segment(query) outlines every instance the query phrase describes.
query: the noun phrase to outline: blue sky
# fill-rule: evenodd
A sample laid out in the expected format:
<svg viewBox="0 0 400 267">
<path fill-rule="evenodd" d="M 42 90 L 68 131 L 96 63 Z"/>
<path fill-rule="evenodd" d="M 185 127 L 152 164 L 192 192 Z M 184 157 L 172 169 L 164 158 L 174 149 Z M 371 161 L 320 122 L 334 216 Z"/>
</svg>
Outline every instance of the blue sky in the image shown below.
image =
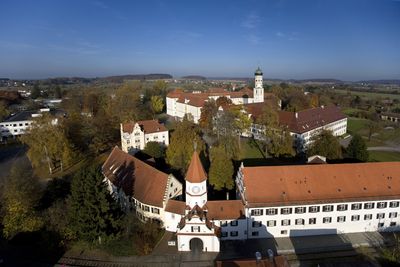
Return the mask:
<svg viewBox="0 0 400 267">
<path fill-rule="evenodd" d="M 19 78 L 41 78 L 63 76 L 83 76 L 88 77 L 142 73 L 169 73 L 176 77 L 192 74 L 197 74 L 212 77 L 250 77 L 258 65 L 262 67 L 265 78 L 303 79 L 308 78 L 336 78 L 346 80 L 373 79 L 400 79 L 400 0 L 302 0 L 228 1 L 188 0 L 183 1 L 163 0 L 129 1 L 67 0 L 0 0 L 0 77 Z"/>
</svg>

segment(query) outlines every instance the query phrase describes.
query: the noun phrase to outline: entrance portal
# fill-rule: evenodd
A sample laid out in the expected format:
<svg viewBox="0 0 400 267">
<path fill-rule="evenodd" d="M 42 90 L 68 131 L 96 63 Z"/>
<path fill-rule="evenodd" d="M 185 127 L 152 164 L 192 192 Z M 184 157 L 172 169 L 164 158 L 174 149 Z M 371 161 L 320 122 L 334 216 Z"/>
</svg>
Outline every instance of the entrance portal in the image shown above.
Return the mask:
<svg viewBox="0 0 400 267">
<path fill-rule="evenodd" d="M 197 238 L 192 238 L 190 241 L 190 250 L 194 252 L 202 252 L 203 250 L 203 241 L 201 239 Z"/>
</svg>

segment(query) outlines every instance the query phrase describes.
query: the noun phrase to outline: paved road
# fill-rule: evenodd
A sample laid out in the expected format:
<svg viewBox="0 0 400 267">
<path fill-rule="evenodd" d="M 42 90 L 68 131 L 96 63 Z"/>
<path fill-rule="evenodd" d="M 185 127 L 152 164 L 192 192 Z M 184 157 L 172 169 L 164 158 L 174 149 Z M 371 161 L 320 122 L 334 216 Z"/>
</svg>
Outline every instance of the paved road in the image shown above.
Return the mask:
<svg viewBox="0 0 400 267">
<path fill-rule="evenodd" d="M 372 151 L 383 151 L 396 152 L 400 152 L 400 147 L 393 147 L 383 146 L 380 146 L 376 147 L 368 147 L 367 150 Z"/>
</svg>

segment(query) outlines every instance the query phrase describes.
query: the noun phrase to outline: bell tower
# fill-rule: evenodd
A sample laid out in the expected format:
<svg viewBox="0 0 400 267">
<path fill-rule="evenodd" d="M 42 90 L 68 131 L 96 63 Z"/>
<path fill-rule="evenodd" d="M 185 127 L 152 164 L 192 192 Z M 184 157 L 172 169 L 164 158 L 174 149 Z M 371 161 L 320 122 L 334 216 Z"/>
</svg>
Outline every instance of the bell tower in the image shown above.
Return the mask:
<svg viewBox="0 0 400 267">
<path fill-rule="evenodd" d="M 255 86 L 253 90 L 253 95 L 254 101 L 252 102 L 257 103 L 264 102 L 264 96 L 263 79 L 263 75 L 262 71 L 259 66 L 255 72 Z"/>
<path fill-rule="evenodd" d="M 186 204 L 191 208 L 195 207 L 196 205 L 202 208 L 207 201 L 207 176 L 205 172 L 199 157 L 197 151 L 194 151 L 191 160 L 185 179 L 186 181 Z"/>
</svg>

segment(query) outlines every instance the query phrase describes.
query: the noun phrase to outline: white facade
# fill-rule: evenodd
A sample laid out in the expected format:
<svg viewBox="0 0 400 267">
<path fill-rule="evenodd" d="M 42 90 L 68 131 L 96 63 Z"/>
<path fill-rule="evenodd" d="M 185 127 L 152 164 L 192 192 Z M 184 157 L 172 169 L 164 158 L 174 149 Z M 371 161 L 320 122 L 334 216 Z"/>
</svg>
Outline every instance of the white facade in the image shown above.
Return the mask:
<svg viewBox="0 0 400 267">
<path fill-rule="evenodd" d="M 0 134 L 1 138 L 8 137 L 12 136 L 13 137 L 19 136 L 25 134 L 27 130 L 31 127 L 33 123 L 35 118 L 40 117 L 45 113 L 49 113 L 51 109 L 45 108 L 41 108 L 38 112 L 24 111 L 16 114 L 5 121 L 0 123 Z M 53 125 L 57 125 L 59 119 L 55 118 L 51 121 Z"/>
<path fill-rule="evenodd" d="M 200 183 L 192 183 L 188 181 L 186 181 L 186 204 L 190 207 L 194 207 L 197 205 L 201 207 L 207 202 L 207 187 L 206 180 Z"/>
<path fill-rule="evenodd" d="M 183 119 L 185 115 L 189 116 L 189 119 L 193 120 L 194 123 L 198 123 L 201 115 L 201 109 L 203 105 L 204 101 L 208 101 L 210 99 L 216 100 L 220 97 L 226 97 L 231 100 L 234 105 L 239 105 L 264 102 L 264 97 L 263 78 L 261 70 L 258 68 L 255 74 L 255 86 L 253 89 L 253 97 L 241 95 L 239 96 L 238 92 L 232 92 L 230 93 L 226 91 L 220 94 L 216 93 L 208 94 L 206 93 L 194 92 L 190 94 L 188 93 L 177 94 L 167 95 L 166 100 L 166 106 L 167 114 L 171 116 L 179 119 Z M 195 104 L 191 102 L 197 102 Z"/>
<path fill-rule="evenodd" d="M 157 142 L 165 146 L 169 146 L 169 133 L 167 129 L 163 128 L 158 128 L 154 131 L 148 132 L 138 123 L 135 123 L 131 132 L 124 132 L 123 125 L 124 124 L 120 124 L 121 146 L 123 151 L 128 153 L 133 152 L 144 149 L 147 143 L 152 141 Z"/>
</svg>

